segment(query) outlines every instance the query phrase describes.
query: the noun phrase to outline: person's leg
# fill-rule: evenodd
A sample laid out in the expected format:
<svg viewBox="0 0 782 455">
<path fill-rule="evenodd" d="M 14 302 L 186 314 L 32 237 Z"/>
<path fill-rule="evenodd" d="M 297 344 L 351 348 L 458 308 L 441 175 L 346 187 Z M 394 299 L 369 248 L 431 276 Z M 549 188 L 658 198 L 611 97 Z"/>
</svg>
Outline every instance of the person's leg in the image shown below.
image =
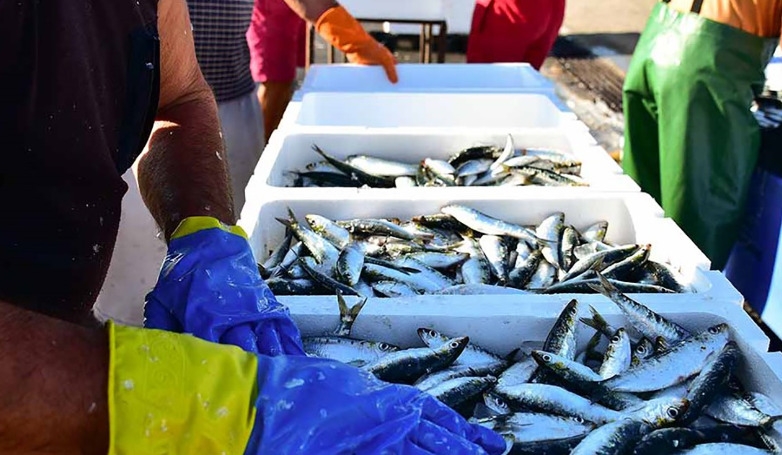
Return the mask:
<svg viewBox="0 0 782 455">
<path fill-rule="evenodd" d="M 528 49 L 540 34 L 541 28 L 539 14 L 543 9 L 538 2 L 520 2 L 516 0 L 489 0 L 477 3 L 474 11 L 470 34 L 468 39 L 467 58 L 467 63 L 523 62 Z"/>
<path fill-rule="evenodd" d="M 267 141 L 277 126 L 292 96 L 300 44 L 300 28 L 303 21 L 291 10 L 283 0 L 256 0 L 251 25 L 247 33 L 247 37 L 251 55 L 251 68 L 254 80 L 260 83 L 257 93 L 257 99 L 262 107 L 264 120 L 265 141 Z"/>
<path fill-rule="evenodd" d="M 254 92 L 251 92 L 239 98 L 218 104 L 218 110 L 229 169 L 236 213 L 240 213 L 245 201 L 245 189 L 247 185 L 265 145 L 263 130 L 263 120 L 261 110 Z"/>
<path fill-rule="evenodd" d="M 624 137 L 624 150 L 622 165 L 625 172 L 638 183 L 642 190 L 656 199 L 659 203 L 663 203 L 660 185 L 660 140 L 658 127 L 659 111 L 655 98 L 655 93 L 648 78 L 651 62 L 651 51 L 660 30 L 653 18 L 656 12 L 652 12 L 648 23 L 637 44 L 625 78 L 623 89 Z"/>
<path fill-rule="evenodd" d="M 550 51 L 559 35 L 559 31 L 563 23 L 565 10 L 565 0 L 550 0 L 552 1 L 539 3 L 541 8 L 548 8 L 546 19 L 547 26 L 542 32 L 541 36 L 530 45 L 525 54 L 524 61 L 530 63 L 535 69 L 539 70 L 542 66 Z"/>
</svg>

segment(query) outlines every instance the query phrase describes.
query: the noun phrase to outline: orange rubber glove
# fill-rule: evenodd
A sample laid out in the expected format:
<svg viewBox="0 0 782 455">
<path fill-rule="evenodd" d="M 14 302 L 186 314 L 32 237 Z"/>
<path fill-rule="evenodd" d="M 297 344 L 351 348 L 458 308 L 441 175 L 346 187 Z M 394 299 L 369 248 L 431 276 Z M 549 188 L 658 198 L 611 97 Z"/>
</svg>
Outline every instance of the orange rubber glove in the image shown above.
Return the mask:
<svg viewBox="0 0 782 455">
<path fill-rule="evenodd" d="M 320 16 L 315 24 L 316 31 L 327 41 L 345 54 L 351 63 L 374 65 L 382 65 L 390 82 L 396 83 L 398 78 L 395 66 L 396 60 L 390 51 L 371 37 L 348 11 L 341 6 L 336 6 L 329 9 Z"/>
</svg>

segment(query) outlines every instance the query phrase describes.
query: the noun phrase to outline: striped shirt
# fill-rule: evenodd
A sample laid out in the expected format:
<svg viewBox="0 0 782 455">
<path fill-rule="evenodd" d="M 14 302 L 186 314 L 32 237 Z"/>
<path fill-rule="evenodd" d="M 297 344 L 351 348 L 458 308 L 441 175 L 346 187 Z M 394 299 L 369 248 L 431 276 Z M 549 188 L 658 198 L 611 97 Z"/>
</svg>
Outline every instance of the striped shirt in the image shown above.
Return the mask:
<svg viewBox="0 0 782 455">
<path fill-rule="evenodd" d="M 250 58 L 246 35 L 251 19 L 255 0 L 187 0 L 194 36 L 196 54 L 202 73 L 214 92 L 217 102 L 222 102 L 240 97 L 254 91 L 255 87 L 250 70 Z"/>
</svg>

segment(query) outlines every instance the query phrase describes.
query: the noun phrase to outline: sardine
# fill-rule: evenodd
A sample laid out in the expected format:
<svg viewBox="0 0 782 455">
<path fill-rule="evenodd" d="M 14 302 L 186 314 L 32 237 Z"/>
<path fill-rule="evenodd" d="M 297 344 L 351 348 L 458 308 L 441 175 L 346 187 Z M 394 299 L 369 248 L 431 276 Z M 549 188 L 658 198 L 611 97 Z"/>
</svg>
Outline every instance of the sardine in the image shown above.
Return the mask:
<svg viewBox="0 0 782 455">
<path fill-rule="evenodd" d="M 679 383 L 700 372 L 710 355 L 721 350 L 728 342 L 728 328 L 726 324 L 718 324 L 704 331 L 673 346 L 669 351 L 645 360 L 639 365 L 632 368 L 621 374 L 598 383 L 601 387 L 620 392 L 646 392 L 659 390 Z"/>
<path fill-rule="evenodd" d="M 688 332 L 676 324 L 671 322 L 651 310 L 647 307 L 631 299 L 619 291 L 601 274 L 597 272 L 601 284 L 589 286 L 613 301 L 621 310 L 632 324 L 634 328 L 647 338 L 653 340 L 658 337 L 662 337 L 670 343 L 676 343 L 683 340 L 689 336 Z"/>
<path fill-rule="evenodd" d="M 460 337 L 448 341 L 436 349 L 428 348 L 414 348 L 394 352 L 384 356 L 376 361 L 365 366 L 365 370 L 373 374 L 381 380 L 394 383 L 411 384 L 428 372 L 446 367 L 453 363 L 462 352 L 469 342 L 469 337 Z"/>
</svg>

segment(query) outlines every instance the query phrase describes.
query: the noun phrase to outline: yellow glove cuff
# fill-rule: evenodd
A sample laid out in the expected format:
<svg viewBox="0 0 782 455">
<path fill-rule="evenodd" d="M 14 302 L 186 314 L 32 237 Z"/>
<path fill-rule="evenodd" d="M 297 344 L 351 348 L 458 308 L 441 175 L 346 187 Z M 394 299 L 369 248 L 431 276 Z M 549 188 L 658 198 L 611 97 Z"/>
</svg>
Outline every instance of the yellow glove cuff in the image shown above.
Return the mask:
<svg viewBox="0 0 782 455">
<path fill-rule="evenodd" d="M 215 218 L 206 216 L 195 216 L 183 219 L 173 233 L 172 232 L 171 240 L 181 237 L 203 230 L 216 228 L 242 237 L 246 239 L 248 237 L 245 231 L 239 226 L 228 226 Z"/>
<path fill-rule="evenodd" d="M 133 328 L 109 323 L 110 355 L 108 390 L 110 425 L 110 442 L 109 455 L 196 454 L 242 455 L 246 446 L 255 420 L 255 400 L 257 393 L 257 360 L 255 356 L 235 347 L 214 344 L 189 336 L 158 330 Z"/>
</svg>

